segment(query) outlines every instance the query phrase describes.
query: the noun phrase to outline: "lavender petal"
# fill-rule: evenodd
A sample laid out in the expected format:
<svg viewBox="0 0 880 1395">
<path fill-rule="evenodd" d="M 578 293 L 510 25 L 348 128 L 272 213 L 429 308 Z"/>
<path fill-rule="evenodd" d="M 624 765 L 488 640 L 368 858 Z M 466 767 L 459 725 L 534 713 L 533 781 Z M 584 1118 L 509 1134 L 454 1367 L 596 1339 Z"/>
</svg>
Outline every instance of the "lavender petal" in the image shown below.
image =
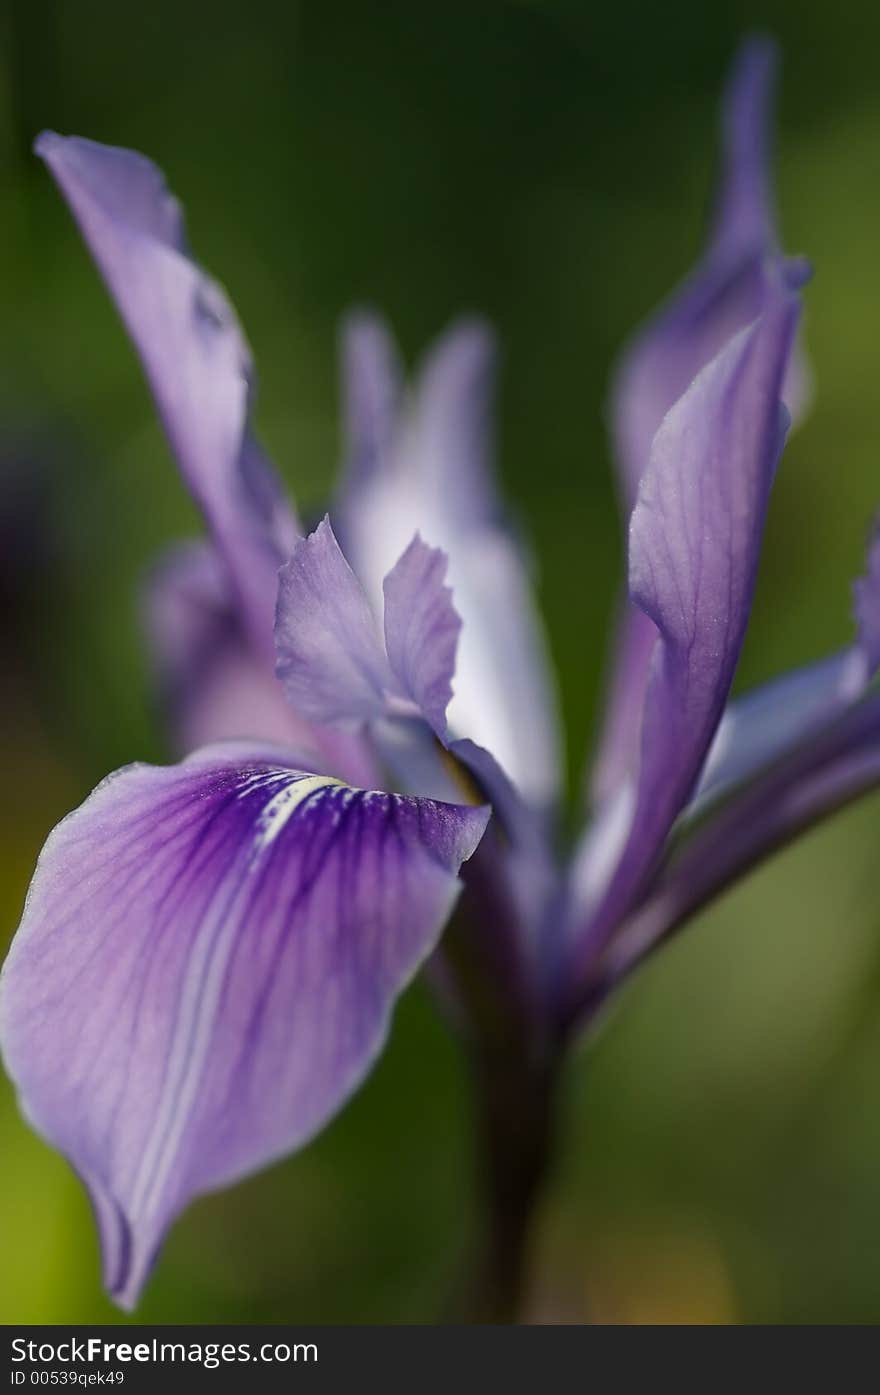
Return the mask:
<svg viewBox="0 0 880 1395">
<path fill-rule="evenodd" d="M 403 398 L 403 379 L 395 345 L 380 317 L 362 310 L 349 315 L 343 323 L 340 340 L 345 438 L 344 464 L 346 489 L 353 491 L 368 483 L 386 467 L 392 451 L 397 421 Z"/>
<path fill-rule="evenodd" d="M 611 425 L 623 511 L 629 517 L 654 437 L 667 412 L 729 339 L 761 313 L 765 263 L 776 252 L 777 242 L 768 184 L 767 133 L 776 62 L 775 48 L 767 40 L 753 39 L 743 46 L 731 74 L 722 107 L 722 166 L 719 195 L 707 249 L 690 277 L 639 333 L 623 355 L 613 383 Z M 591 779 L 592 799 L 597 806 L 631 774 L 638 761 L 639 733 L 655 632 L 641 612 L 624 602 L 615 641 L 604 727 Z M 787 367 L 782 396 L 794 416 L 805 400 L 804 369 L 797 349 Z"/>
<path fill-rule="evenodd" d="M 581 934 L 578 954 L 585 958 L 599 951 L 619 919 L 639 897 L 673 823 L 692 794 L 727 700 L 750 609 L 766 506 L 784 435 L 785 413 L 780 394 L 798 314 L 798 297 L 785 280 L 783 267 L 769 270 L 765 306 L 759 320 L 735 337 L 700 374 L 666 418 L 653 443 L 630 526 L 630 593 L 634 603 L 650 618 L 657 632 L 648 678 L 638 774 L 619 788 L 631 791 L 631 811 L 616 866 Z"/>
<path fill-rule="evenodd" d="M 860 698 L 880 665 L 880 537 L 875 527 L 868 546 L 865 574 L 854 583 L 854 607 L 857 630 L 856 642 L 847 649 L 756 689 L 728 706 L 708 756 L 695 798 L 695 814 L 757 774 L 762 768 L 798 746 L 804 738 L 835 719 L 845 708 Z"/>
<path fill-rule="evenodd" d="M 368 788 L 377 782 L 376 764 L 365 742 L 347 732 L 311 724 L 292 709 L 272 668 L 257 654 L 242 626 L 226 570 L 210 542 L 179 545 L 166 554 L 149 575 L 144 595 L 143 622 L 161 709 L 176 752 L 181 755 L 217 741 L 251 739 L 278 743 L 298 752 L 309 770 L 320 770 Z"/>
<path fill-rule="evenodd" d="M 67 201 L 137 349 L 172 448 L 189 489 L 202 510 L 228 571 L 247 626 L 264 654 L 272 655 L 272 623 L 277 569 L 300 533 L 274 473 L 250 434 L 249 411 L 253 388 L 253 367 L 248 347 L 226 296 L 189 257 L 181 208 L 167 189 L 162 174 L 150 161 L 136 153 L 46 131 L 37 140 L 35 150 L 46 161 Z"/>
<path fill-rule="evenodd" d="M 807 829 L 880 785 L 880 695 L 871 694 L 798 748 L 712 814 L 663 871 L 640 906 L 623 922 L 606 952 L 576 994 L 570 1019 L 583 1025 L 642 962 L 734 882 Z"/>
<path fill-rule="evenodd" d="M 346 552 L 378 614 L 384 578 L 416 533 L 449 556 L 448 578 L 462 622 L 453 695 L 446 718 L 453 733 L 488 747 L 527 797 L 543 805 L 553 800 L 559 785 L 559 745 L 553 684 L 527 570 L 515 537 L 503 523 L 490 468 L 491 450 L 489 401 L 494 372 L 494 345 L 484 325 L 471 321 L 455 327 L 440 341 L 423 366 L 411 397 L 401 404 L 392 428 L 386 404 L 399 402 L 399 385 L 384 331 L 375 324 L 368 335 L 363 318 L 357 324 L 357 345 L 349 336 L 344 361 L 349 405 L 360 405 L 361 421 L 349 428 L 349 441 L 382 443 L 371 450 L 362 445 L 353 457 L 372 461 L 368 471 L 349 466 L 334 518 Z M 361 386 L 368 381 L 374 385 L 368 395 Z"/>
<path fill-rule="evenodd" d="M 400 718 L 424 719 L 442 740 L 446 737 L 445 711 L 451 693 L 460 623 L 445 582 L 446 556 L 415 537 L 384 580 L 384 639 L 362 586 L 345 559 L 327 518 L 298 545 L 280 575 L 276 631 L 278 657 L 277 672 L 291 705 L 316 723 L 354 725 Z"/>
<path fill-rule="evenodd" d="M 318 723 L 362 723 L 384 716 L 390 695 L 396 693 L 397 686 L 376 620 L 363 589 L 339 547 L 327 517 L 314 532 L 300 542 L 280 574 L 276 624 L 277 674 L 293 708 Z"/>
<path fill-rule="evenodd" d="M 448 563 L 446 555 L 438 549 L 429 548 L 417 535 L 383 581 L 385 648 L 390 665 L 404 693 L 424 716 L 441 741 L 446 739 L 446 711 L 453 694 L 453 678 L 456 668 L 456 654 L 462 623 L 453 605 L 451 588 L 444 584 Z"/>
<path fill-rule="evenodd" d="M 365 1076 L 385 1040 L 394 1001 L 435 945 L 459 891 L 458 870 L 483 835 L 489 811 L 364 791 L 290 767 L 283 751 L 230 746 L 209 748 L 176 767 L 131 766 L 108 779 L 52 833 L 42 854 L 0 983 L 0 1042 L 25 1113 L 36 1129 L 66 1155 L 90 1191 L 101 1234 L 106 1288 L 120 1305 L 134 1306 L 168 1226 L 194 1196 L 235 1180 L 300 1146 L 334 1114 Z"/>
</svg>

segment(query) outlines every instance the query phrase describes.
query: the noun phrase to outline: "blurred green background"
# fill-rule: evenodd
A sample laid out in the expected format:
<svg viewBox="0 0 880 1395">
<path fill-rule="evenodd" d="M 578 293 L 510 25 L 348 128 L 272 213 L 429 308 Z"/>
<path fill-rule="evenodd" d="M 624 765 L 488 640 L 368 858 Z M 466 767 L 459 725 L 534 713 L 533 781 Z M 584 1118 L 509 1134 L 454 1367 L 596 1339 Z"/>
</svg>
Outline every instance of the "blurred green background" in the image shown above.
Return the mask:
<svg viewBox="0 0 880 1395">
<path fill-rule="evenodd" d="M 5 0 L 0 27 L 0 600 L 4 653 L 0 732 L 0 939 L 11 933 L 44 834 L 107 770 L 135 758 L 163 759 L 135 619 L 139 577 L 159 547 L 199 529 L 161 438 L 136 361 L 62 203 L 29 146 L 43 125 L 139 148 L 158 160 L 187 205 L 193 247 L 232 293 L 261 367 L 260 429 L 303 507 L 324 499 L 339 451 L 335 349 L 337 319 L 353 303 L 373 302 L 389 315 L 410 358 L 458 312 L 479 309 L 496 322 L 505 351 L 500 404 L 501 473 L 537 547 L 544 607 L 561 682 L 573 789 L 594 728 L 609 619 L 622 557 L 602 415 L 610 362 L 627 333 L 696 257 L 711 186 L 718 87 L 739 36 L 756 26 L 777 35 L 784 52 L 778 139 L 779 200 L 787 248 L 814 258 L 807 327 L 817 389 L 813 412 L 788 447 L 774 497 L 752 629 L 738 681 L 743 686 L 827 651 L 850 635 L 849 588 L 880 491 L 877 325 L 880 320 L 880 9 L 867 3 L 545 3 L 282 0 L 158 0 L 136 8 L 98 0 Z M 784 854 L 722 902 L 646 972 L 572 1073 L 567 1150 L 542 1214 L 532 1314 L 550 1320 L 738 1322 L 877 1321 L 880 1308 L 880 803 L 870 799 Z M 440 1312 L 460 1262 L 471 1220 L 467 1101 L 459 1053 L 420 987 L 403 1002 L 390 1048 L 372 1079 L 334 1125 L 301 1155 L 192 1209 L 171 1235 L 138 1321 L 429 1321 Z M 5 1081 L 0 1090 L 0 1320 L 86 1322 L 119 1317 L 100 1294 L 95 1240 L 85 1197 L 65 1165 L 22 1124 Z"/>
</svg>

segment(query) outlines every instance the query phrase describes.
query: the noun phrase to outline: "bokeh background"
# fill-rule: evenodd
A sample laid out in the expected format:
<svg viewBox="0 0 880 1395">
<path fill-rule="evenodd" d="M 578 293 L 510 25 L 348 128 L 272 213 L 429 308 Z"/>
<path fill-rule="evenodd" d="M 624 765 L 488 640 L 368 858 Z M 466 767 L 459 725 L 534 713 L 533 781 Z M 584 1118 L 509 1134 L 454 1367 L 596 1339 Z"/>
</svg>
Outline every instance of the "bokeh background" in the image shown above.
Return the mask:
<svg viewBox="0 0 880 1395">
<path fill-rule="evenodd" d="M 621 341 L 696 257 L 711 187 L 718 88 L 739 36 L 757 27 L 777 35 L 784 53 L 778 136 L 779 199 L 786 246 L 815 260 L 807 324 L 817 389 L 812 415 L 790 443 L 774 495 L 754 619 L 738 681 L 741 687 L 823 653 L 850 636 L 850 588 L 879 492 L 880 9 L 866 3 L 617 3 L 364 0 L 158 0 L 134 8 L 100 0 L 5 0 L 0 27 L 0 599 L 4 671 L 0 699 L 0 942 L 13 931 L 36 853 L 48 829 L 113 766 L 166 756 L 135 623 L 140 577 L 159 547 L 199 529 L 176 475 L 131 350 L 63 205 L 29 146 L 43 125 L 145 150 L 161 164 L 187 205 L 192 241 L 201 259 L 231 290 L 261 367 L 260 430 L 304 508 L 320 505 L 339 457 L 335 334 L 340 315 L 355 302 L 383 308 L 410 359 L 460 311 L 481 310 L 497 324 L 504 350 L 500 400 L 500 470 L 541 560 L 541 596 L 559 672 L 573 791 L 594 729 L 608 626 L 622 556 L 602 414 L 610 365 Z M 648 970 L 572 1073 L 566 1153 L 543 1211 L 532 1312 L 543 1319 L 722 1323 L 878 1320 L 880 1305 L 880 803 L 874 798 L 813 834 L 733 892 Z M 174 1231 L 136 1321 L 429 1321 L 443 1309 L 472 1221 L 467 1098 L 458 1051 L 422 988 L 402 1003 L 391 1046 L 368 1086 L 305 1153 L 192 1209 Z M 0 1321 L 124 1321 L 101 1296 L 91 1215 L 76 1179 L 20 1120 L 7 1082 L 0 1087 Z"/>
</svg>

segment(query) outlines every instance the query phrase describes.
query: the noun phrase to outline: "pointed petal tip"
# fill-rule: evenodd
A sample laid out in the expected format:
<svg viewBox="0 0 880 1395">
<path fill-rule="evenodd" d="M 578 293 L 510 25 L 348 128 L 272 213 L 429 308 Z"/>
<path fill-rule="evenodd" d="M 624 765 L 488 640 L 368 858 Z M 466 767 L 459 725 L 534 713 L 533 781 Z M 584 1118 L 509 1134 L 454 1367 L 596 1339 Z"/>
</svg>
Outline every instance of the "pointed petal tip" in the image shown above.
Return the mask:
<svg viewBox="0 0 880 1395">
<path fill-rule="evenodd" d="M 456 338 L 469 341 L 475 344 L 479 343 L 485 346 L 494 346 L 497 339 L 496 331 L 488 318 L 480 312 L 474 311 L 468 311 L 457 316 L 448 326 L 443 337 L 448 340 Z"/>
<path fill-rule="evenodd" d="M 773 77 L 780 63 L 780 46 L 775 37 L 765 31 L 754 31 L 745 36 L 739 44 L 734 56 L 732 68 L 733 80 L 741 79 L 747 74 L 753 77 L 762 77 L 766 80 Z"/>
<path fill-rule="evenodd" d="M 36 136 L 32 148 L 35 154 L 52 167 L 64 159 L 72 161 L 72 172 L 81 180 L 91 171 L 96 177 L 125 168 L 129 171 L 135 171 L 149 181 L 150 192 L 169 201 L 177 202 L 169 191 L 164 175 L 154 161 L 140 151 L 73 134 L 65 135 L 46 128 Z M 111 194 L 111 189 L 102 189 L 96 184 L 91 191 L 98 198 L 102 193 Z"/>
<path fill-rule="evenodd" d="M 773 108 L 776 83 L 777 58 L 775 45 L 760 36 L 745 42 L 735 55 L 724 90 L 721 105 L 722 165 L 713 244 L 719 265 L 731 270 L 745 253 L 775 245 L 777 240 L 770 177 L 770 154 Z"/>
<path fill-rule="evenodd" d="M 290 568 L 297 554 L 302 556 L 324 547 L 339 548 L 339 543 L 333 528 L 329 512 L 325 512 L 312 529 L 297 540 L 290 556 L 283 565 L 281 571 Z"/>
<path fill-rule="evenodd" d="M 438 570 L 442 567 L 443 576 L 448 571 L 449 555 L 446 549 L 434 546 L 424 538 L 420 530 L 416 530 L 410 542 L 404 550 L 399 561 L 409 557 L 414 557 L 420 554 L 427 560 L 437 566 Z"/>
<path fill-rule="evenodd" d="M 48 127 L 37 134 L 32 145 L 33 153 L 48 163 L 63 157 L 68 152 L 96 153 L 121 151 L 122 147 L 117 147 L 73 134 L 63 134 Z M 124 151 L 145 162 L 148 158 L 131 151 Z"/>
<path fill-rule="evenodd" d="M 731 62 L 723 95 L 723 118 L 730 136 L 735 139 L 743 121 L 753 121 L 761 127 L 769 117 L 769 107 L 774 95 L 780 62 L 779 44 L 769 35 L 756 33 L 746 37 L 738 47 Z"/>
<path fill-rule="evenodd" d="M 59 146 L 64 144 L 67 138 L 50 129 L 45 129 L 36 136 L 32 145 L 33 154 L 47 161 L 51 155 Z"/>
<path fill-rule="evenodd" d="M 352 305 L 341 317 L 339 321 L 340 338 L 345 342 L 353 337 L 361 335 L 376 335 L 386 339 L 390 337 L 388 327 L 379 309 L 370 303 Z"/>
<path fill-rule="evenodd" d="M 106 1293 L 113 1303 L 125 1312 L 132 1312 L 136 1306 L 152 1265 L 151 1259 L 144 1263 L 137 1240 L 124 1209 L 98 1179 L 85 1173 L 79 1173 L 80 1177 L 86 1189 L 95 1220 L 100 1247 L 102 1282 Z M 152 1251 L 153 1255 L 159 1246 L 155 1245 Z"/>
<path fill-rule="evenodd" d="M 351 306 L 341 317 L 338 323 L 337 340 L 345 385 L 347 379 L 355 379 L 347 384 L 349 391 L 360 384 L 360 375 L 367 373 L 370 388 L 394 395 L 398 375 L 397 348 L 389 326 L 379 309 L 369 304 Z"/>
<path fill-rule="evenodd" d="M 440 336 L 425 359 L 425 368 L 429 370 L 432 365 L 454 363 L 462 374 L 491 366 L 497 353 L 497 334 L 488 319 L 475 312 L 464 314 L 454 319 Z"/>
</svg>

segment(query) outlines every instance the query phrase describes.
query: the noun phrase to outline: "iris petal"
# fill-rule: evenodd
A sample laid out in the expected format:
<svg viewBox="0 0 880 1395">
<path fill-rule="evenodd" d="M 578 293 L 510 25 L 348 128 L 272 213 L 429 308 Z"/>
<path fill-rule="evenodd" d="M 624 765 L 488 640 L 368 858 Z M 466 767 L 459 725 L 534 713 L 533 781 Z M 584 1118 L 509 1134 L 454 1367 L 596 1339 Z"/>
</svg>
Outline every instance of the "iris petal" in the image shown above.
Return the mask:
<svg viewBox="0 0 880 1395">
<path fill-rule="evenodd" d="M 276 628 L 279 676 L 293 708 L 319 723 L 355 724 L 397 717 L 422 717 L 442 739 L 446 736 L 445 711 L 451 694 L 460 624 L 445 579 L 447 561 L 445 555 L 415 537 L 384 580 L 384 637 L 363 588 L 341 551 L 327 518 L 297 546 L 281 573 Z"/>
<path fill-rule="evenodd" d="M 134 152 L 45 132 L 35 146 L 51 170 L 70 207 L 139 354 L 168 437 L 184 477 L 211 530 L 252 636 L 264 653 L 272 654 L 272 623 L 277 571 L 300 531 L 271 468 L 250 433 L 249 415 L 253 386 L 253 367 L 248 347 L 227 298 L 188 255 L 181 207 L 169 192 L 161 173 L 149 160 Z"/>
<path fill-rule="evenodd" d="M 363 589 L 340 549 L 327 517 L 311 534 L 299 543 L 280 574 L 276 623 L 277 673 L 292 705 L 312 721 L 323 723 L 355 723 L 368 721 L 385 714 L 388 696 L 395 690 L 395 680 L 388 662 L 378 624 Z"/>
<path fill-rule="evenodd" d="M 401 402 L 398 373 L 384 328 L 359 316 L 345 340 L 343 360 L 349 414 L 350 459 L 334 518 L 345 552 L 378 614 L 384 578 L 417 532 L 449 557 L 448 579 L 462 623 L 454 689 L 446 719 L 454 733 L 489 748 L 525 796 L 544 806 L 552 801 L 559 786 L 559 742 L 555 696 L 545 643 L 533 597 L 529 572 L 517 539 L 503 521 L 491 469 L 490 405 L 495 363 L 494 343 L 486 327 L 473 320 L 450 329 L 425 361 L 411 395 Z"/>
<path fill-rule="evenodd" d="M 155 665 L 162 708 L 181 754 L 221 740 L 249 738 L 290 744 L 300 751 L 310 749 L 313 729 L 297 719 L 272 671 L 256 658 L 242 635 L 224 568 L 210 543 L 191 543 L 170 550 L 150 574 L 145 592 L 144 623 Z"/>
<path fill-rule="evenodd" d="M 734 795 L 688 840 L 654 885 L 642 905 L 621 927 L 572 1013 L 582 1025 L 639 966 L 713 898 L 807 828 L 880 785 L 880 696 L 873 692 L 817 733 L 816 738 L 787 753 L 773 768 L 759 776 L 750 787 Z"/>
<path fill-rule="evenodd" d="M 442 741 L 446 736 L 446 711 L 453 694 L 452 680 L 456 669 L 456 654 L 462 623 L 453 605 L 451 588 L 444 584 L 449 560 L 441 550 L 428 547 L 417 535 L 384 580 L 384 626 L 386 649 L 390 665 L 404 693 L 412 700 Z"/>
<path fill-rule="evenodd" d="M 880 537 L 875 526 L 868 548 L 865 572 L 854 584 L 854 606 L 857 629 L 856 642 L 846 649 L 764 685 L 729 704 L 709 754 L 695 799 L 698 813 L 710 801 L 718 799 L 756 775 L 764 767 L 798 746 L 803 740 L 837 718 L 841 711 L 861 697 L 880 664 Z"/>
<path fill-rule="evenodd" d="M 375 761 L 365 742 L 342 730 L 311 725 L 291 707 L 272 668 L 257 653 L 244 632 L 226 572 L 212 544 L 205 542 L 178 546 L 168 552 L 150 574 L 144 594 L 144 627 L 152 660 L 162 712 L 178 753 L 182 755 L 213 742 L 235 739 L 253 739 L 291 746 L 308 758 L 309 769 L 321 769 L 356 784 L 372 786 L 378 779 Z"/>
<path fill-rule="evenodd" d="M 345 437 L 345 489 L 353 491 L 370 480 L 385 467 L 392 450 L 397 421 L 403 398 L 403 380 L 395 346 L 384 324 L 376 315 L 361 311 L 349 315 L 343 324 L 340 340 Z"/>
<path fill-rule="evenodd" d="M 840 712 L 842 708 L 860 697 L 870 676 L 865 655 L 855 646 L 805 668 L 794 671 L 745 695 L 729 705 L 720 724 L 695 795 L 693 809 L 697 812 L 745 782 Z"/>
<path fill-rule="evenodd" d="M 631 597 L 656 629 L 646 692 L 637 775 L 619 860 L 591 918 L 580 951 L 588 955 L 602 945 L 618 919 L 638 897 L 673 824 L 692 793 L 724 710 L 748 620 L 769 493 L 783 441 L 786 416 L 780 394 L 798 316 L 798 300 L 779 267 L 768 272 L 765 308 L 754 324 L 735 337 L 702 372 L 667 416 L 654 441 L 630 526 L 629 571 Z"/>
<path fill-rule="evenodd" d="M 725 343 L 759 314 L 763 306 L 765 261 L 776 255 L 777 242 L 767 175 L 768 120 L 776 63 L 775 47 L 764 39 L 754 39 L 743 46 L 732 72 L 722 107 L 722 170 L 715 216 L 705 254 L 683 285 L 637 335 L 621 359 L 612 388 L 611 425 L 624 516 L 632 510 L 654 437 L 668 411 Z M 604 727 L 591 779 L 591 794 L 597 804 L 616 791 L 637 765 L 639 736 L 654 630 L 644 615 L 625 600 L 618 620 Z M 805 400 L 805 371 L 797 348 L 787 364 L 782 396 L 791 414 L 797 415 Z"/>
<path fill-rule="evenodd" d="M 169 1225 L 192 1197 L 240 1177 L 301 1145 L 335 1112 L 363 1078 L 383 1044 L 394 1000 L 433 948 L 458 894 L 459 864 L 472 854 L 486 826 L 489 811 L 360 790 L 293 768 L 284 753 L 266 748 L 216 747 L 173 767 L 132 766 L 109 778 L 51 834 L 41 857 L 0 985 L 0 1037 L 8 1069 L 34 1127 L 65 1154 L 90 1190 L 101 1231 L 106 1285 L 120 1305 L 133 1305 Z"/>
<path fill-rule="evenodd" d="M 768 127 L 776 64 L 775 48 L 767 40 L 755 39 L 744 45 L 733 68 L 722 105 L 722 168 L 715 214 L 704 256 L 685 282 L 638 335 L 622 359 L 615 384 L 612 423 L 624 497 L 631 508 L 657 430 L 668 409 L 681 397 L 702 367 L 716 355 L 726 342 L 760 312 L 763 298 L 763 262 L 778 253 L 768 176 Z M 789 395 L 791 367 L 787 366 L 783 397 L 791 413 L 794 405 Z"/>
</svg>

